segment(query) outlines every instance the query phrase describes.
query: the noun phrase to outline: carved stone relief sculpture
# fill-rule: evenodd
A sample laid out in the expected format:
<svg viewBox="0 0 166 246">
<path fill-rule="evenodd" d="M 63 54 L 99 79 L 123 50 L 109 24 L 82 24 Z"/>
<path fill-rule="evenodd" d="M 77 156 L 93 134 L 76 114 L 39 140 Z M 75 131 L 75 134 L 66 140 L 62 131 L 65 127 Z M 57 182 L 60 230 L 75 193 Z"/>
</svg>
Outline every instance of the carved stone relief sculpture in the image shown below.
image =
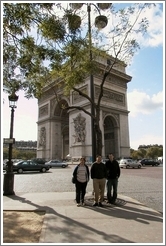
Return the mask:
<svg viewBox="0 0 166 246">
<path fill-rule="evenodd" d="M 83 142 L 81 143 L 85 142 L 86 132 L 86 118 L 82 117 L 81 114 L 77 114 L 79 115 L 77 117 L 73 119 L 74 127 L 75 134 L 73 136 L 75 140 L 75 142 L 73 143 L 79 142 Z"/>
<path fill-rule="evenodd" d="M 40 130 L 40 136 L 39 143 L 39 147 L 45 147 L 46 145 L 46 128 L 44 127 L 43 126 Z"/>
</svg>

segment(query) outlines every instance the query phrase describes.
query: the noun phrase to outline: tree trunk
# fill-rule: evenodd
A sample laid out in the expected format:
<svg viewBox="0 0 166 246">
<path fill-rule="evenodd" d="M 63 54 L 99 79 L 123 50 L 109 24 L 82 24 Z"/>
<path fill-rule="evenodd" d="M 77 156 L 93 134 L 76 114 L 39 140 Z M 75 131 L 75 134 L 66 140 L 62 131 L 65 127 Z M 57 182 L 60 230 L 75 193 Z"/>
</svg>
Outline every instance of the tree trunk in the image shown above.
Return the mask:
<svg viewBox="0 0 166 246">
<path fill-rule="evenodd" d="M 99 122 L 98 122 L 95 127 L 96 133 L 96 154 L 103 156 L 102 155 L 102 132 L 99 125 Z"/>
<path fill-rule="evenodd" d="M 97 104 L 96 109 L 96 113 L 95 122 L 95 126 L 96 142 L 96 153 L 97 155 L 101 155 L 102 157 L 102 132 L 100 128 L 100 108 Z"/>
</svg>

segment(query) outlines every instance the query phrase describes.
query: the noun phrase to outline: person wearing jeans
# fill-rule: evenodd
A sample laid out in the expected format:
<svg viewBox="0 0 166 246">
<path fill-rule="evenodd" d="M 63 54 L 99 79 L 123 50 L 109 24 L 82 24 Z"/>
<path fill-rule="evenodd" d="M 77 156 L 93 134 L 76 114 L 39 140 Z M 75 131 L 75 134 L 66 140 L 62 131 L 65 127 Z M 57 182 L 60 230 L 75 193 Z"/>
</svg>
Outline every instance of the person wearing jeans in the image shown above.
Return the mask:
<svg viewBox="0 0 166 246">
<path fill-rule="evenodd" d="M 120 169 L 119 164 L 115 159 L 113 154 L 111 152 L 109 155 L 109 159 L 106 163 L 107 175 L 107 184 L 106 182 L 107 190 L 107 197 L 108 203 L 116 204 L 115 203 L 115 202 L 117 198 L 118 180 L 120 176 Z M 113 188 L 113 193 L 112 191 Z"/>
</svg>

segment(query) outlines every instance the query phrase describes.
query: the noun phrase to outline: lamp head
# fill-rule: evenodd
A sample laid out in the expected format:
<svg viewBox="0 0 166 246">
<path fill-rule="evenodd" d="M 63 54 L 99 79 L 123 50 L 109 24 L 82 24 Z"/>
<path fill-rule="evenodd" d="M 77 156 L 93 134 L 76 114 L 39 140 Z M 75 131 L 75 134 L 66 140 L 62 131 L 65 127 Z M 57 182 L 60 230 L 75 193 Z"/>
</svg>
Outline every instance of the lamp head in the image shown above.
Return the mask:
<svg viewBox="0 0 166 246">
<path fill-rule="evenodd" d="M 108 21 L 107 17 L 103 15 L 100 15 L 96 17 L 95 20 L 95 25 L 98 29 L 102 29 L 106 27 L 108 22 Z"/>
<path fill-rule="evenodd" d="M 111 7 L 112 3 L 97 3 L 97 6 L 102 10 L 103 10 L 107 9 Z"/>
<path fill-rule="evenodd" d="M 80 9 L 83 5 L 85 3 L 69 3 L 70 7 L 74 9 L 75 10 Z"/>
<path fill-rule="evenodd" d="M 16 95 L 14 91 L 12 94 L 8 96 L 9 102 L 9 107 L 14 108 L 18 107 L 17 106 L 17 104 L 16 106 L 19 96 Z"/>
</svg>

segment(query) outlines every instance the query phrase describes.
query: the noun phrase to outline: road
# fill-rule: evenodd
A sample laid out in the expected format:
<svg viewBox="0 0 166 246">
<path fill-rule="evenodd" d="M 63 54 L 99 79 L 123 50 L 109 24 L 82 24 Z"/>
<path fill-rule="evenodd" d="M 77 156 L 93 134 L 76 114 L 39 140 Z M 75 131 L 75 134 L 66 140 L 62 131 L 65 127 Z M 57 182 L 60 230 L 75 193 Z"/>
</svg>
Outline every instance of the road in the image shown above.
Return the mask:
<svg viewBox="0 0 166 246">
<path fill-rule="evenodd" d="M 147 166 L 140 169 L 121 169 L 121 175 L 119 179 L 118 188 L 118 193 L 127 196 L 131 197 L 135 199 L 149 207 L 163 213 L 163 166 L 162 165 L 155 167 Z M 23 193 L 28 192 L 66 192 L 75 191 L 75 186 L 71 182 L 72 173 L 75 166 L 70 165 L 66 168 L 51 168 L 48 172 L 44 173 L 34 172 L 29 172 L 21 174 L 14 174 L 14 189 L 15 193 L 19 192 Z M 92 180 L 90 180 L 87 187 L 87 192 L 92 192 Z"/>
</svg>

